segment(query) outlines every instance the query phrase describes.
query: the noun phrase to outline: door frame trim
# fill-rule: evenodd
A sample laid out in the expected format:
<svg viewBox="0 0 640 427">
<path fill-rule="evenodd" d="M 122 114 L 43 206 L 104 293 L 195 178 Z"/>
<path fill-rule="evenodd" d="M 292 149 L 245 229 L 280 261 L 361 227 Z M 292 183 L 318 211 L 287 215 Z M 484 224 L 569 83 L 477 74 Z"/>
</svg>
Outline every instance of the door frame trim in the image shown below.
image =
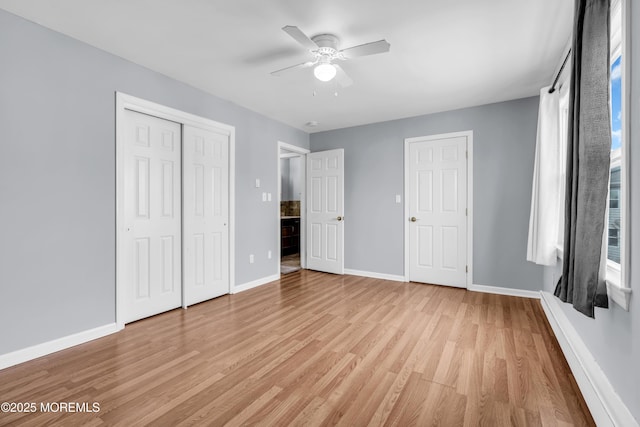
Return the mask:
<svg viewBox="0 0 640 427">
<path fill-rule="evenodd" d="M 129 110 L 149 115 L 181 124 L 218 132 L 225 131 L 229 136 L 229 270 L 229 294 L 234 287 L 235 283 L 235 127 L 139 98 L 120 92 L 116 92 L 115 131 L 116 201 L 115 217 L 116 221 L 116 267 L 115 299 L 116 307 L 115 314 L 118 331 L 124 328 L 124 283 L 123 271 L 120 267 L 122 263 L 121 257 L 123 252 L 121 248 L 124 242 L 123 235 L 125 231 L 124 216 L 124 173 L 125 111 Z M 184 284 L 181 277 L 182 285 L 182 305 L 185 309 Z M 183 158 L 183 132 L 181 132 L 181 163 Z M 181 175 L 181 189 L 184 183 Z"/>
<path fill-rule="evenodd" d="M 277 247 L 276 255 L 278 260 L 276 273 L 279 279 L 281 276 L 281 217 L 280 213 L 281 191 L 281 169 L 280 162 L 282 149 L 297 154 L 302 160 L 302 173 L 303 177 L 301 201 L 300 206 L 300 260 L 302 269 L 306 269 L 306 177 L 306 155 L 310 153 L 310 150 L 280 141 L 277 141 L 277 177 L 278 189 L 276 201 L 277 217 L 277 228 L 278 232 Z"/>
<path fill-rule="evenodd" d="M 473 130 L 464 131 L 407 138 L 404 139 L 404 209 L 403 213 L 404 233 L 404 278 L 405 282 L 410 282 L 410 241 L 408 215 L 409 213 L 409 180 L 410 144 L 448 138 L 467 137 L 467 207 L 468 211 L 467 220 L 467 259 L 468 271 L 466 277 L 466 288 L 468 289 L 473 283 Z"/>
</svg>

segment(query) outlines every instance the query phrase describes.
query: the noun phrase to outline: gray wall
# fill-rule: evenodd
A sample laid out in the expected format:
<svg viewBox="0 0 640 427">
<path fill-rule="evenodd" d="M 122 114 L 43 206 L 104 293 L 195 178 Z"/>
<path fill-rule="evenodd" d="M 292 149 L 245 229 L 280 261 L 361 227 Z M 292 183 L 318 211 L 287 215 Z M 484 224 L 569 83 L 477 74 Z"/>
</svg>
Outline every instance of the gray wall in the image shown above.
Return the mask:
<svg viewBox="0 0 640 427">
<path fill-rule="evenodd" d="M 301 200 L 301 194 L 303 181 L 303 177 L 301 176 L 302 170 L 302 157 L 291 157 L 289 158 L 280 159 L 281 167 L 281 192 L 282 190 L 281 199 L 283 201 L 297 201 Z"/>
<path fill-rule="evenodd" d="M 302 171 L 302 157 L 294 157 L 289 159 L 289 199 L 287 200 L 297 201 L 301 200 L 301 195 L 302 189 L 303 179 L 301 175 Z"/>
<path fill-rule="evenodd" d="M 281 201 L 287 201 L 291 200 L 290 196 L 292 189 L 291 190 L 290 167 L 290 163 L 288 158 L 283 158 L 285 159 L 280 159 L 281 189 Z"/>
<path fill-rule="evenodd" d="M 272 202 L 261 202 L 261 191 L 277 193 L 277 140 L 309 148 L 308 134 L 218 98 L 0 10 L 0 326 L 0 354 L 115 322 L 115 93 L 119 91 L 228 124 L 236 126 L 236 283 L 240 284 L 274 274 L 278 271 L 277 257 L 267 260 L 267 251 L 277 249 L 279 219 L 275 196 Z M 255 188 L 255 178 L 261 178 L 262 188 Z M 255 254 L 255 264 L 248 263 L 250 252 Z"/>
<path fill-rule="evenodd" d="M 561 304 L 567 317 L 589 349 L 618 394 L 632 413 L 636 420 L 640 423 L 640 288 L 638 284 L 640 280 L 640 227 L 636 225 L 640 217 L 640 148 L 638 144 L 640 136 L 640 122 L 637 118 L 640 113 L 640 25 L 631 26 L 631 107 L 629 113 L 631 125 L 630 143 L 627 147 L 630 153 L 629 182 L 630 201 L 631 235 L 629 244 L 630 262 L 626 267 L 629 274 L 629 282 L 632 289 L 629 311 L 625 312 L 617 305 L 611 302 L 608 310 L 596 308 L 595 319 L 591 319 L 574 310 L 570 304 Z M 544 290 L 553 293 L 556 282 L 561 273 L 561 265 L 546 269 Z M 637 2 L 630 2 L 631 22 L 640 22 L 640 8 Z"/>
<path fill-rule="evenodd" d="M 526 261 L 527 236 L 537 121 L 538 97 L 524 99 L 411 118 L 319 133 L 311 135 L 311 150 L 316 151 L 338 148 L 345 148 L 345 268 L 397 275 L 404 275 L 403 253 L 404 249 L 404 204 L 395 204 L 395 195 L 403 193 L 404 138 L 469 130 L 473 130 L 473 198 L 473 283 L 477 284 L 529 290 L 540 290 L 544 270 Z"/>
</svg>

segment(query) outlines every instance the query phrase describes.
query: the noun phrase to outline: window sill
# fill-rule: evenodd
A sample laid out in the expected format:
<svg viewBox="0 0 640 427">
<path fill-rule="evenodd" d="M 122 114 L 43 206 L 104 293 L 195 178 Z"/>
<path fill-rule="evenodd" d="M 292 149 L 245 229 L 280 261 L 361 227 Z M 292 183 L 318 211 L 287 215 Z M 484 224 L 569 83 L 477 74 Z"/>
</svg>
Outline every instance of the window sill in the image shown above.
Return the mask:
<svg viewBox="0 0 640 427">
<path fill-rule="evenodd" d="M 632 289 L 621 286 L 620 281 L 620 275 L 615 275 L 609 274 L 609 271 L 607 271 L 606 282 L 608 295 L 612 300 L 626 311 L 628 311 L 631 292 Z"/>
<path fill-rule="evenodd" d="M 608 263 L 606 274 L 606 280 L 607 292 L 610 299 L 626 311 L 629 309 L 629 302 L 632 291 L 631 288 L 623 287 L 620 280 L 620 271 L 613 269 Z M 558 260 L 562 260 L 564 255 L 562 246 L 556 245 Z"/>
</svg>

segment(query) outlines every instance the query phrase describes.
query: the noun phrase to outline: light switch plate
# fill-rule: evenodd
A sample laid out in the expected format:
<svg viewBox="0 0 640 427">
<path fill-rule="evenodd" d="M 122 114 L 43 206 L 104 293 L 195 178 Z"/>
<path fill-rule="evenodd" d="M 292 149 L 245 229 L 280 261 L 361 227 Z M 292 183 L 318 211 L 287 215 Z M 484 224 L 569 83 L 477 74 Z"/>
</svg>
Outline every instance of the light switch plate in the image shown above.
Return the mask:
<svg viewBox="0 0 640 427">
<path fill-rule="evenodd" d="M 269 202 L 272 201 L 272 194 L 270 193 L 267 194 L 267 199 Z"/>
<path fill-rule="evenodd" d="M 399 204 L 400 202 L 401 204 L 401 195 L 399 194 L 398 193 L 395 197 L 395 202 Z"/>
<path fill-rule="evenodd" d="M 264 192 L 262 194 L 262 199 L 263 203 L 265 201 L 267 201 L 267 194 L 268 193 Z"/>
<path fill-rule="evenodd" d="M 255 182 L 255 186 L 256 188 L 260 188 L 260 179 L 256 179 Z"/>
</svg>

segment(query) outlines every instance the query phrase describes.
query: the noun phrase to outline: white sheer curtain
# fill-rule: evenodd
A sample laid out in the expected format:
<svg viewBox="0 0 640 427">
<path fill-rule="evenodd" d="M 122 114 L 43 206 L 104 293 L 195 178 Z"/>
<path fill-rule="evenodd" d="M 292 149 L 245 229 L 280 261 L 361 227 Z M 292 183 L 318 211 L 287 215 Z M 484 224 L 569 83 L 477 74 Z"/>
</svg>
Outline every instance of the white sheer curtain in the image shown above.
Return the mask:
<svg viewBox="0 0 640 427">
<path fill-rule="evenodd" d="M 549 86 L 540 90 L 540 100 L 532 191 L 532 195 L 527 252 L 527 260 L 542 265 L 555 265 L 557 261 L 557 254 L 560 202 L 561 159 L 559 155 L 561 126 L 560 125 L 560 90 L 549 93 Z"/>
</svg>

